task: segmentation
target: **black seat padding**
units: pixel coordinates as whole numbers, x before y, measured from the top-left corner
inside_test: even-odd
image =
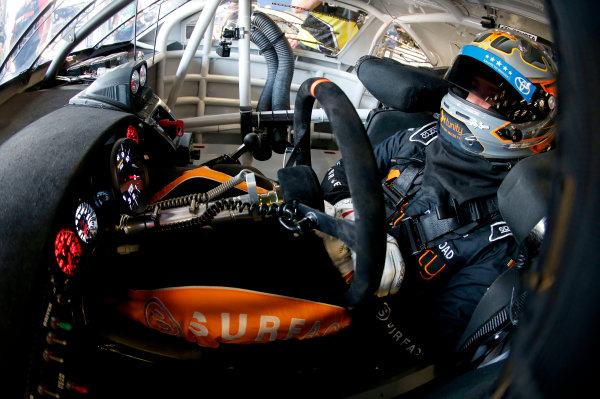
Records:
[[[528,265],[532,259],[519,259],[523,257],[531,257],[537,255],[537,248],[529,248],[533,245],[539,246],[541,241],[527,239],[539,221],[547,216],[551,182],[552,167],[554,160],[554,152],[548,152],[526,158],[517,163],[504,179],[498,191],[498,203],[501,214],[510,227],[516,239],[521,244],[517,263],[498,278],[490,287],[477,306],[457,346],[458,353],[463,356],[468,356],[472,360],[481,359],[500,339],[502,335],[515,325],[519,317],[528,292],[521,286],[519,281],[521,268]]]
[[[550,151],[523,159],[516,164],[503,181],[498,190],[498,203],[500,212],[503,218],[508,224],[518,242],[523,242],[533,228],[543,217],[547,216],[552,179],[552,169],[554,161],[554,152]]]
[[[508,330],[515,326],[522,311],[528,293],[520,287],[519,277],[520,271],[516,266],[501,274],[488,289],[478,304],[457,346],[458,353],[465,360],[476,361],[481,360],[495,345],[499,344]]]
[[[375,146],[396,132],[404,129],[420,127],[433,120],[432,112],[408,112],[392,109],[375,109],[370,112],[366,122],[366,130],[372,145]]]
[[[439,112],[441,98],[446,94],[450,85],[443,77],[441,73],[436,70],[405,65],[389,58],[382,58],[371,56],[364,56],[357,62],[356,71],[358,78],[372,95],[385,106],[394,108],[401,111],[410,112],[421,112],[425,111],[434,112]]]

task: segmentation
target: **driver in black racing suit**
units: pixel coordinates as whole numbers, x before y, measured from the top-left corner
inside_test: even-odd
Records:
[[[512,165],[524,157],[548,150],[553,138],[554,121],[556,113],[555,68],[550,58],[541,47],[527,38],[503,31],[495,30],[482,33],[470,44],[463,47],[446,75],[452,87],[442,100],[439,118],[421,127],[400,131],[373,148],[382,180],[389,228],[386,263],[380,287],[372,301],[378,321],[373,342],[397,349],[398,354],[415,359],[438,359],[454,350],[478,302],[495,279],[514,264],[517,246],[508,227],[499,214],[496,195],[497,189]],[[352,218],[353,211],[342,160],[326,173],[322,184],[328,213],[341,218]],[[334,263],[348,282],[353,272],[352,253],[338,240],[325,237],[325,245]],[[377,339],[383,334],[387,339]]]

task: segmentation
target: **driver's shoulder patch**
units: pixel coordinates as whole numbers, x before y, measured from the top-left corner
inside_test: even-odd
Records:
[[[437,138],[437,121],[433,121],[423,126],[409,136],[409,141],[413,142],[417,142],[422,144],[426,146],[430,144],[434,140]]]
[[[513,235],[511,229],[505,221],[500,221],[490,225],[491,233],[490,231],[489,241],[492,242],[508,237]]]

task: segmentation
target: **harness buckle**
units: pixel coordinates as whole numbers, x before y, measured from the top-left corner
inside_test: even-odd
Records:
[[[383,192],[385,197],[388,201],[389,205],[394,209],[398,209],[402,203],[404,198],[396,193],[387,183],[385,183],[381,186],[383,187]]]
[[[419,221],[410,217],[407,217],[401,221],[401,228],[403,231],[403,236],[408,238],[408,242],[410,246],[411,255],[415,255],[419,253],[426,248],[422,238],[423,234]]]

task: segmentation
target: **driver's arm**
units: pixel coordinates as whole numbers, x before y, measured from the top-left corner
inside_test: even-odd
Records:
[[[350,194],[344,167],[343,160],[340,160],[328,170],[321,184],[325,200],[332,204],[334,204],[342,200],[350,197]],[[379,178],[383,179],[387,174],[392,165],[392,158],[398,155],[401,151],[403,141],[408,131],[404,130],[398,132],[392,136],[375,146],[373,151],[375,156],[379,173]]]
[[[354,210],[344,167],[344,162],[340,160],[328,170],[321,185],[324,196],[326,213],[337,218],[354,220]],[[390,234],[386,234],[387,238],[385,266],[376,296],[384,296],[397,293],[404,277],[404,261],[396,241]],[[333,263],[348,283],[352,277],[355,259],[352,252],[341,241],[325,235],[324,240],[325,247]],[[399,132],[375,147],[375,153],[380,179],[384,178],[391,166],[391,160],[401,149],[402,138],[405,136],[404,132]]]
[[[343,160],[340,160],[328,170],[321,184],[322,192],[323,190],[324,200],[331,204],[335,204],[342,200],[350,197],[350,193],[343,162]]]

